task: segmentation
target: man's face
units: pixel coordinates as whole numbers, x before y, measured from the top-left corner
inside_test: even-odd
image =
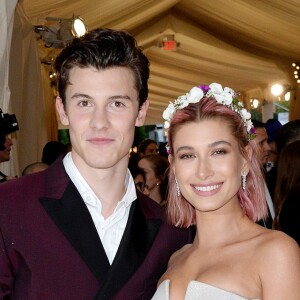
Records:
[[[11,135],[6,135],[5,140],[4,147],[6,148],[2,151],[0,151],[0,163],[2,162],[9,161],[10,159],[10,155],[11,147],[13,144],[12,140],[10,136]]]
[[[124,167],[128,165],[129,150],[133,142],[135,126],[141,126],[144,122],[148,105],[148,101],[146,101],[139,111],[138,96],[134,83],[134,78],[133,73],[129,69],[121,67],[116,67],[103,70],[98,70],[92,67],[86,68],[82,68],[74,67],[70,72],[69,84],[66,90],[66,107],[64,108],[60,98],[57,98],[56,104],[62,124],[69,126],[70,135],[72,146],[72,157],[77,167],[82,171],[90,168],[101,169],[108,169],[120,165]]]
[[[267,133],[265,128],[257,128],[256,131],[256,138],[254,139],[258,146],[259,146],[260,156],[260,160],[263,165],[267,163],[269,154],[271,149],[267,141],[268,138]]]

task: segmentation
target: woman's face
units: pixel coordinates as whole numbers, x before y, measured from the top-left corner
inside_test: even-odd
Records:
[[[137,189],[141,192],[148,196],[149,196],[149,192],[148,187],[145,182],[144,178],[142,174],[138,174],[134,179],[135,184]]]
[[[158,177],[157,178],[151,163],[145,158],[142,158],[138,163],[138,167],[144,170],[146,179],[146,183],[150,191],[154,189],[153,188],[161,183],[160,179]]]
[[[143,152],[143,156],[155,154],[158,154],[158,147],[156,143],[153,143],[149,144],[146,148],[144,154]]]
[[[197,123],[188,123],[179,128],[174,137],[174,142],[173,146],[174,150],[173,165],[175,173],[182,194],[198,211],[215,211],[221,209],[225,209],[233,205],[239,205],[237,193],[241,184],[241,175],[242,171],[248,171],[246,161],[242,156],[239,150],[237,142],[231,132],[229,125],[224,120],[218,119],[204,120]]]

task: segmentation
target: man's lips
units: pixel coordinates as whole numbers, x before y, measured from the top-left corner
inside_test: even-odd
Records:
[[[93,137],[95,138],[90,138],[86,140],[94,144],[106,144],[110,143],[114,141],[115,140],[111,138],[101,137],[103,138],[99,137]]]

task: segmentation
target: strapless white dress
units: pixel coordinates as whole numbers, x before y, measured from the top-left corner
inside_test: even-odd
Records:
[[[248,300],[245,298],[235,294],[213,286],[197,281],[191,281],[188,285],[186,293],[184,300],[194,300],[198,299],[205,300]],[[159,286],[156,292],[152,298],[152,300],[169,300],[169,286],[170,280],[164,280]],[[260,300],[258,299],[251,299],[254,300]]]

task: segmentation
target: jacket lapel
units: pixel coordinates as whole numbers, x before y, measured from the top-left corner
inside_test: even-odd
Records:
[[[129,217],[127,224],[126,229],[122,238],[121,243],[108,275],[105,280],[98,293],[95,300],[109,299],[122,288],[138,268],[144,260],[153,243],[161,224],[161,219],[146,219],[140,207],[139,201],[134,201],[132,204]]]
[[[47,213],[76,250],[98,280],[101,285],[110,267],[110,265],[94,224],[89,212],[77,189],[70,180],[61,199],[45,198],[47,197],[40,198],[40,201]]]

